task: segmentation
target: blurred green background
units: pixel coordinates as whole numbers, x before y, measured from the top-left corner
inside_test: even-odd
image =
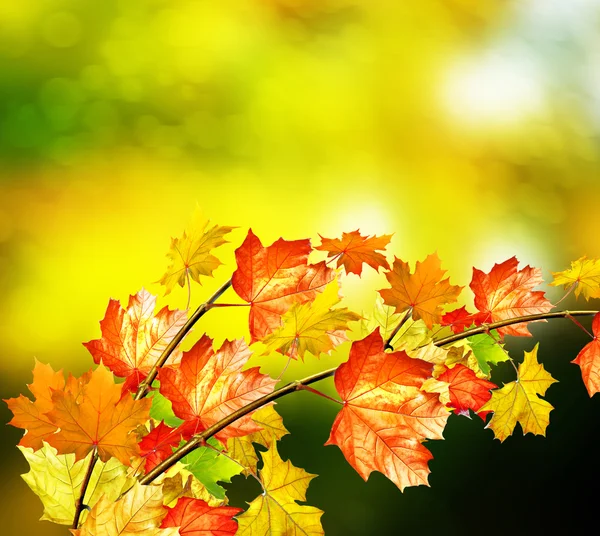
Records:
[[[515,254],[522,263],[542,267],[546,279],[582,255],[600,257],[600,2],[596,0],[422,0],[418,2],[337,0],[105,0],[22,0],[0,3],[0,366],[3,399],[27,390],[34,358],[79,375],[93,363],[81,342],[96,338],[109,297],[125,300],[142,286],[158,294],[170,237],[180,235],[196,208],[216,223],[239,226],[219,255],[225,264],[191,296],[193,307],[202,301],[233,272],[233,253],[250,225],[266,245],[274,240],[337,235],[358,228],[365,233],[395,233],[389,251],[412,263],[437,250],[454,284],[467,285],[474,265],[485,270]],[[566,319],[534,327],[534,339],[508,341],[515,358],[541,340],[540,359],[559,381],[546,396],[555,407],[546,439],[517,434],[501,445],[479,421],[451,416],[444,442],[432,442],[431,486],[400,491],[378,473],[365,484],[334,447],[323,447],[337,408],[304,392],[284,400],[278,406],[292,435],[282,439],[281,453],[318,477],[308,490],[309,503],[325,510],[323,524],[327,535],[420,534],[532,534],[554,529],[562,519],[595,520],[594,489],[600,477],[598,455],[600,402],[588,398],[573,359],[587,337]],[[2,430],[0,517],[3,534],[66,535],[66,528],[39,521],[42,506],[19,477],[28,467],[15,447],[22,432],[7,426]],[[195,330],[220,340],[247,335],[246,309],[212,311]],[[349,305],[366,310],[386,280],[369,270],[362,280],[350,275],[343,282]],[[292,365],[284,379],[302,376],[343,360],[347,345],[331,358]],[[252,483],[236,477],[230,488],[231,503],[241,505],[258,493]],[[160,302],[185,308],[186,291],[179,289]],[[492,378],[498,382],[513,380],[510,369],[498,366]],[[264,370],[276,374],[284,363],[263,359]],[[547,294],[555,301],[563,292],[554,287]],[[11,417],[1,404],[2,423]],[[565,307],[587,307],[568,299]]]

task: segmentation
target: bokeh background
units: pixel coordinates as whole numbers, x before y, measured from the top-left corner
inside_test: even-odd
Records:
[[[171,236],[180,236],[196,208],[217,224],[240,226],[218,254],[224,263],[204,285],[193,287],[192,307],[202,302],[233,270],[233,252],[251,226],[267,245],[280,236],[289,239],[336,235],[359,228],[366,233],[395,233],[389,251],[412,263],[437,250],[454,284],[468,284],[472,265],[485,270],[515,254],[522,263],[542,267],[546,279],[582,255],[600,257],[600,0],[374,0],[103,0],[19,0],[0,3],[0,377],[3,399],[25,392],[35,358],[79,375],[92,361],[81,342],[96,338],[109,296],[123,300],[143,286],[157,294]],[[309,489],[308,502],[325,510],[323,524],[327,535],[419,534],[537,534],[576,520],[596,523],[600,402],[587,396],[576,366],[569,363],[589,338],[566,319],[532,327],[533,339],[507,341],[517,359],[541,339],[540,358],[558,380],[546,397],[555,407],[546,438],[516,435],[501,445],[478,419],[451,417],[443,442],[432,442],[431,486],[400,490],[378,473],[365,484],[334,447],[322,447],[338,407],[304,392],[280,401],[279,408],[292,435],[281,441],[281,454],[318,476]],[[66,535],[66,528],[39,521],[42,506],[19,477],[28,467],[15,447],[22,432],[3,426],[0,456],[0,522],[3,534]],[[219,340],[247,335],[244,309],[211,311],[195,329]],[[368,309],[385,279],[369,270],[362,281],[352,275],[343,281],[348,303],[357,310]],[[302,376],[343,360],[347,345],[330,358],[291,365],[284,379]],[[259,491],[237,476],[229,487],[232,504],[242,505]],[[185,308],[186,289],[179,289],[160,302]],[[493,372],[496,382],[512,380],[510,367],[499,366]],[[257,362],[277,374],[284,363],[276,358]],[[559,299],[563,291],[547,287],[550,299]],[[565,307],[586,307],[569,297]],[[2,423],[11,417],[2,403]],[[331,379],[320,386],[331,391]]]

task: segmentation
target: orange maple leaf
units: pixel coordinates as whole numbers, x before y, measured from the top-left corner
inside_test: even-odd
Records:
[[[205,335],[187,352],[184,351],[180,366],[163,368],[159,371],[160,393],[172,402],[173,411],[177,417],[186,421],[181,428],[185,438],[202,431],[254,400],[272,392],[277,381],[259,372],[259,367],[241,370],[252,354],[243,339],[232,341],[226,340],[216,354],[212,348],[212,339]],[[225,444],[228,438],[246,435],[262,429],[252,419],[252,413],[248,413],[214,436]]]
[[[592,324],[594,339],[583,348],[572,362],[578,364],[581,368],[582,377],[590,397],[600,391],[600,312],[594,316]]]
[[[83,343],[92,355],[96,364],[103,363],[117,376],[126,378],[122,388],[123,392],[136,390],[140,382],[144,380],[151,369],[166,347],[186,322],[187,316],[185,311],[171,310],[165,306],[155,316],[156,297],[142,288],[136,295],[130,296],[127,309],[123,309],[118,300],[110,299],[104,319],[100,322],[102,334],[102,338]],[[177,363],[181,358],[181,351],[176,349],[169,358],[169,363]]]
[[[414,274],[410,274],[409,264],[396,257],[391,271],[385,274],[391,288],[378,290],[387,305],[396,306],[396,313],[400,313],[412,307],[412,316],[413,320],[422,319],[429,329],[440,323],[443,310],[442,305],[456,301],[463,287],[451,285],[448,278],[441,280],[446,271],[441,269],[441,262],[437,253],[429,254],[423,262],[417,261]]]
[[[250,305],[249,325],[252,343],[263,338],[281,325],[281,317],[294,303],[303,303],[314,299],[334,277],[334,272],[323,262],[308,265],[307,258],[311,250],[310,239],[287,241],[280,238],[270,246],[265,247],[250,229],[244,242],[235,252],[237,268],[232,277],[232,286],[236,293]]]
[[[544,297],[544,292],[531,290],[544,281],[540,269],[527,266],[521,270],[516,270],[519,262],[515,256],[499,264],[495,264],[488,274],[474,267],[470,287],[475,294],[474,305],[482,314],[476,316],[478,324],[487,323],[528,315],[548,312],[554,307],[552,303]],[[532,336],[527,327],[529,321],[518,324],[499,328],[498,333],[502,335]]]
[[[477,377],[474,371],[460,363],[455,366],[443,372],[437,379],[442,382],[447,382],[449,385],[450,405],[455,409],[456,413],[469,416],[469,409],[473,410],[484,420],[489,411],[477,413],[482,406],[491,399],[492,395],[490,389],[496,389],[498,386],[490,381]]]
[[[161,523],[161,528],[178,527],[180,536],[232,536],[237,532],[238,524],[233,517],[244,510],[239,508],[226,506],[211,507],[204,500],[184,497],[179,499],[174,508],[167,507],[168,513]]]
[[[335,374],[335,386],[345,405],[336,418],[326,445],[335,444],[339,446],[347,460],[365,481],[373,470],[381,471],[402,490],[407,486],[428,485],[428,462],[432,457],[431,452],[422,445],[424,439],[441,439],[449,412],[439,400],[439,394],[422,392],[420,388],[424,381],[431,376],[433,365],[422,360],[410,358],[404,351],[386,353],[379,330],[375,330],[369,336],[352,344],[348,361],[339,366]]]
[[[74,453],[77,460],[85,458],[88,453],[97,448],[101,461],[106,461],[113,456],[125,465],[130,465],[130,459],[140,454],[136,439],[132,430],[149,419],[151,399],[134,400],[130,395],[121,397],[121,385],[115,383],[113,375],[101,365],[88,376],[79,393],[72,389],[54,390],[52,396],[53,408],[45,415],[59,430],[55,433],[49,435],[44,439],[61,454]]]
[[[325,238],[319,235],[322,243],[314,248],[315,250],[326,251],[332,259],[337,258],[337,267],[344,266],[346,273],[354,273],[360,276],[362,272],[363,263],[367,264],[377,271],[382,267],[389,270],[389,264],[384,255],[376,251],[383,251],[390,242],[392,235],[372,236],[362,236],[358,229],[350,233],[343,233],[341,239],[335,239]]]

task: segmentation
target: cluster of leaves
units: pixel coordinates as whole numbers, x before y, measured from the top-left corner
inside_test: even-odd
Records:
[[[441,438],[450,413],[480,416],[501,442],[520,424],[524,433],[545,434],[552,406],[542,397],[554,380],[537,359],[537,344],[515,368],[516,380],[499,388],[490,381],[491,365],[511,359],[503,345],[504,336],[530,336],[527,325],[548,316],[554,306],[537,287],[542,281],[541,270],[527,266],[519,269],[516,257],[494,266],[488,274],[474,268],[470,286],[476,311],[461,307],[448,312],[445,307],[458,301],[463,287],[450,284],[436,253],[417,263],[414,270],[397,257],[390,266],[384,254],[392,236],[362,236],[359,231],[344,233],[341,239],[323,238],[314,249],[309,240],[278,240],[266,248],[250,229],[237,251],[230,286],[249,310],[249,346],[245,339],[225,340],[218,349],[204,332],[186,352],[179,345],[199,316],[165,307],[156,312],[156,297],[143,289],[131,296],[126,307],[111,299],[101,324],[101,338],[84,343],[98,366],[75,379],[36,361],[30,386],[33,400],[22,395],[6,401],[15,416],[10,424],[27,430],[18,446],[32,468],[23,478],[44,503],[43,519],[72,526],[72,533],[79,536],[130,534],[167,535],[323,535],[320,509],[303,504],[312,475],[279,457],[277,442],[288,433],[273,404],[274,399],[332,375],[342,404],[326,444],[338,446],[351,466],[366,480],[372,471],[382,472],[400,488],[428,484],[430,452],[422,442]],[[171,243],[168,272],[160,279],[166,293],[211,274],[222,263],[212,254],[234,228],[200,222]],[[252,354],[269,355],[276,352],[290,359],[318,358],[351,338],[348,358],[340,367],[275,390],[278,380],[246,366]],[[381,289],[373,310],[361,315],[339,306],[343,273],[361,276],[364,264],[384,272],[390,288]],[[587,299],[600,297],[600,261],[582,258],[554,276],[553,285],[562,285]],[[576,357],[590,396],[600,390],[600,314],[593,320],[594,339]],[[237,473],[257,479],[263,492],[244,510],[227,506],[225,490],[218,482],[229,482]],[[325,260],[310,262],[309,255],[319,250],[327,253]],[[433,337],[441,328],[455,333],[443,339]],[[221,293],[200,306],[206,313]]]

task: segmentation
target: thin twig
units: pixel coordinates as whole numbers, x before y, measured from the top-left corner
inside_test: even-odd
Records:
[[[411,305],[407,310],[405,315],[393,331],[384,344],[384,349],[394,349],[391,343],[394,338],[398,333],[403,326],[411,316],[413,311],[413,307]]]
[[[194,437],[175,451],[171,455],[140,479],[140,484],[148,484],[188,454],[200,446],[209,438],[234,422],[238,419],[267,404],[290,393],[303,389],[303,387],[333,376],[338,367],[333,367],[302,379],[294,381],[240,408]],[[596,314],[600,311],[559,311],[518,317],[487,324],[438,340],[435,344],[439,346],[444,346],[486,331],[520,323],[552,318],[558,318],[572,316],[590,316]]]
[[[77,529],[79,524],[79,520],[82,512],[85,506],[84,502],[84,498],[92,475],[94,468],[98,459],[98,453],[96,448],[94,448],[90,462],[83,480],[80,495],[76,502],[75,509],[75,513],[72,528]]]
[[[136,393],[135,400],[139,400],[145,396],[150,386],[156,377],[159,369],[163,366],[171,354],[197,321],[209,310],[214,302],[232,285],[231,278],[219,288],[211,297],[208,301],[198,307],[185,324],[167,346],[150,371],[144,381],[141,382]]]

